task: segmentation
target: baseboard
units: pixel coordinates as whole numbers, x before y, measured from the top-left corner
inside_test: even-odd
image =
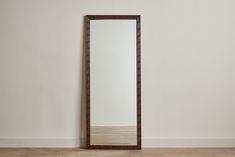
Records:
[[[187,148],[194,147],[235,147],[235,138],[213,138],[209,139],[201,138],[202,139],[196,138],[189,138],[185,139],[175,138],[143,138],[142,141],[142,147],[145,148],[166,148],[189,147]],[[4,138],[0,138],[0,147],[31,147],[38,148],[36,147],[52,148],[50,147],[57,148],[76,148],[81,146],[85,144],[85,139],[31,139],[13,138],[8,139]]]
[[[172,148],[183,147],[205,147],[235,147],[235,138],[212,138],[208,139],[204,138],[187,138],[183,139],[179,138],[160,138],[150,139],[144,138],[143,140],[142,138],[142,143],[143,147],[148,148],[152,147],[161,148],[168,147]]]
[[[81,141],[83,141],[84,140],[74,139],[26,139],[18,138],[14,139],[12,138],[8,139],[4,138],[5,139],[0,138],[0,147],[41,147],[45,148],[48,147],[59,147],[63,148],[70,147],[68,148],[75,147],[80,147]]]

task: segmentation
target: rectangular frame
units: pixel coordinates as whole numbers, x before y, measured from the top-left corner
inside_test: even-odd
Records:
[[[85,18],[85,48],[86,68],[86,134],[86,147],[89,149],[141,149],[141,32],[140,15],[86,15]],[[136,63],[136,67],[137,77],[136,75],[137,81],[137,113],[137,145],[91,145],[90,140],[90,88],[90,20],[103,20],[105,19],[118,20],[122,19],[123,20],[133,19],[136,20]]]

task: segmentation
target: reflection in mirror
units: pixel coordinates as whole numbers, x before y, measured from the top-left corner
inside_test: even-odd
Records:
[[[138,130],[138,119],[137,112],[138,108],[137,101],[141,99],[136,98],[138,94],[137,73],[137,38],[137,22],[136,17],[128,19],[118,18],[112,19],[110,15],[109,18],[101,18],[89,20],[89,79],[90,77],[89,84],[89,123],[88,121],[89,128],[88,132],[89,136],[88,146],[114,146],[136,146],[136,148],[140,148],[140,140],[138,143],[138,133],[140,137],[140,125]]]
[[[136,96],[136,24],[136,20],[92,20],[90,23],[90,71],[91,95],[90,99],[91,103],[91,144],[131,144],[136,145]]]

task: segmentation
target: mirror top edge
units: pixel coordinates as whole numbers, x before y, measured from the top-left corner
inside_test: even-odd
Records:
[[[140,19],[141,15],[88,15],[84,16],[86,17],[90,20],[100,20],[111,19],[115,20],[115,19],[119,20],[120,19],[125,19],[123,20],[128,19],[126,20],[131,19]]]

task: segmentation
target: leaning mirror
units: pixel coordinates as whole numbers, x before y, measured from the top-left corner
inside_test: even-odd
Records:
[[[86,68],[87,116],[87,148],[102,149],[141,149],[141,112],[140,105],[141,101],[140,80],[141,80],[140,73],[140,15],[87,15],[85,18],[85,38]]]

